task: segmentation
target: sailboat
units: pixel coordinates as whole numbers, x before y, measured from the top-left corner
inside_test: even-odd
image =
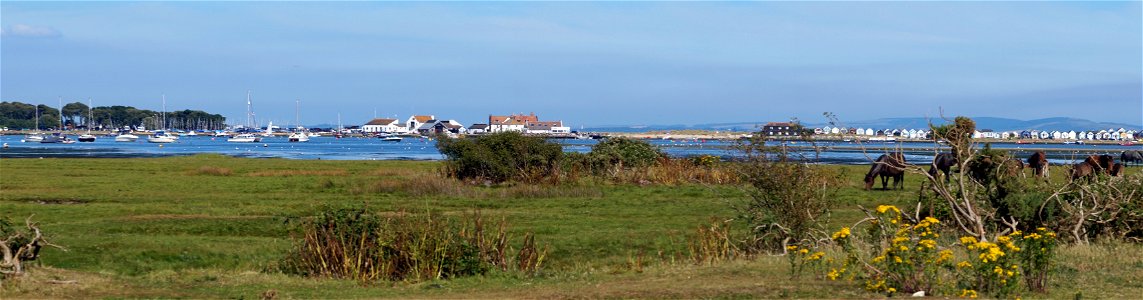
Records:
[[[38,104],[35,107],[35,127],[34,131],[23,139],[24,142],[32,143],[36,143],[41,142],[44,138],[39,132],[39,116],[40,114],[38,108]]]
[[[59,132],[53,134],[49,136],[44,137],[39,143],[59,143],[70,144],[76,142],[66,136],[63,131],[64,125],[62,115],[63,106],[62,103],[62,97],[59,98],[60,109],[60,113],[59,122],[60,120]]]
[[[249,133],[242,133],[227,139],[228,142],[239,142],[243,143],[260,142],[262,138]],[[245,129],[249,129],[254,128],[253,119],[254,115],[252,111],[251,93],[252,92],[248,91],[247,96],[247,120],[244,126]]]
[[[307,132],[306,128],[300,125],[300,100],[296,100],[296,119],[295,121],[298,125],[294,132],[289,135],[287,140],[290,142],[309,142],[309,135]]]
[[[171,134],[165,130],[156,130],[153,135],[147,138],[147,142],[152,143],[173,143],[177,141],[177,136]],[[163,101],[162,118],[161,120],[163,124],[159,126],[165,129],[167,125],[165,115],[165,93],[162,97]]]
[[[90,133],[93,126],[93,113],[91,104],[91,100],[89,97],[89,105],[88,103],[89,113],[87,129],[87,133],[81,135],[77,138],[79,142],[95,142],[96,136]]]

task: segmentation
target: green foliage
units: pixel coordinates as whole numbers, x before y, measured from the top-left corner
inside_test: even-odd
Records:
[[[503,270],[518,270],[533,274],[538,271],[548,251],[537,249],[532,234],[527,235],[519,253],[514,260],[508,253],[508,224],[502,221],[496,232],[488,232],[479,214],[474,214],[470,222],[461,222],[432,213],[417,215],[398,212],[387,218],[365,208],[326,208],[315,219],[302,221],[297,247],[281,262],[281,270],[287,273],[312,277],[326,277],[352,279],[366,283],[380,280],[399,281],[417,281],[453,278],[485,274],[492,268]]]
[[[90,121],[96,126],[111,127],[136,126],[143,125],[154,128],[158,127],[176,129],[222,129],[225,125],[225,117],[219,114],[213,114],[196,110],[173,111],[166,114],[167,124],[162,124],[160,116],[162,112],[140,109],[128,106],[112,106],[88,107],[85,103],[75,102],[64,105],[62,113],[58,108],[45,105],[39,105],[40,119],[40,129],[54,128],[59,127],[61,117],[69,125],[80,125],[88,123],[89,110],[94,119]],[[0,126],[17,129],[34,128],[36,107],[30,104],[18,102],[0,102]]]
[[[617,170],[648,167],[654,165],[661,158],[665,156],[658,148],[645,141],[621,137],[606,139],[593,146],[591,152],[587,155],[593,169],[598,170]]]
[[[783,251],[783,247],[791,244],[811,244],[824,235],[824,227],[831,210],[836,204],[834,196],[840,186],[842,174],[833,169],[825,168],[791,160],[784,152],[772,153],[776,148],[749,147],[747,151],[747,159],[737,165],[743,181],[748,184],[746,192],[750,198],[736,209],[752,230],[754,236],[750,246],[754,250]]]
[[[560,145],[548,142],[540,137],[530,137],[514,132],[503,132],[478,137],[474,139],[444,138],[437,141],[437,149],[446,157],[445,166],[446,174],[461,180],[486,180],[497,183],[513,180],[531,183],[558,180],[560,163],[564,154]]]

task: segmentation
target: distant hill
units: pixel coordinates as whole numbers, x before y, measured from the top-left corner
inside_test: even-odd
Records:
[[[1139,125],[1109,122],[1099,122],[1075,118],[1059,117],[1029,120],[1022,120],[992,117],[973,117],[978,129],[990,129],[994,131],[1031,130],[1097,130],[1115,128],[1140,129]],[[687,125],[623,125],[588,127],[581,130],[589,132],[637,132],[677,130],[713,130],[736,131],[753,131],[767,122],[737,122],[735,123],[718,123]],[[930,120],[926,118],[883,118],[879,119],[851,122],[843,122],[838,126],[882,129],[887,128],[927,128]],[[807,123],[807,127],[822,127],[829,124],[823,123]],[[943,119],[933,119],[933,123],[938,125],[946,123]]]

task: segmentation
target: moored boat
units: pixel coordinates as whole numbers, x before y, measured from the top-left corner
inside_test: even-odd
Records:
[[[260,142],[262,138],[248,133],[243,134],[239,134],[227,139],[227,142],[249,143],[256,142]]]
[[[173,143],[178,139],[165,131],[160,130],[157,131],[151,136],[147,138],[147,142],[152,143]]]

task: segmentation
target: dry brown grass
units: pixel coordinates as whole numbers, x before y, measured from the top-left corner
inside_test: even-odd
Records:
[[[344,169],[334,169],[330,170],[267,170],[248,173],[246,176],[251,177],[276,177],[299,176],[348,176],[349,172]]]
[[[218,176],[229,176],[233,174],[232,170],[228,168],[219,167],[211,166],[203,166],[189,172],[190,175],[195,175]]]

